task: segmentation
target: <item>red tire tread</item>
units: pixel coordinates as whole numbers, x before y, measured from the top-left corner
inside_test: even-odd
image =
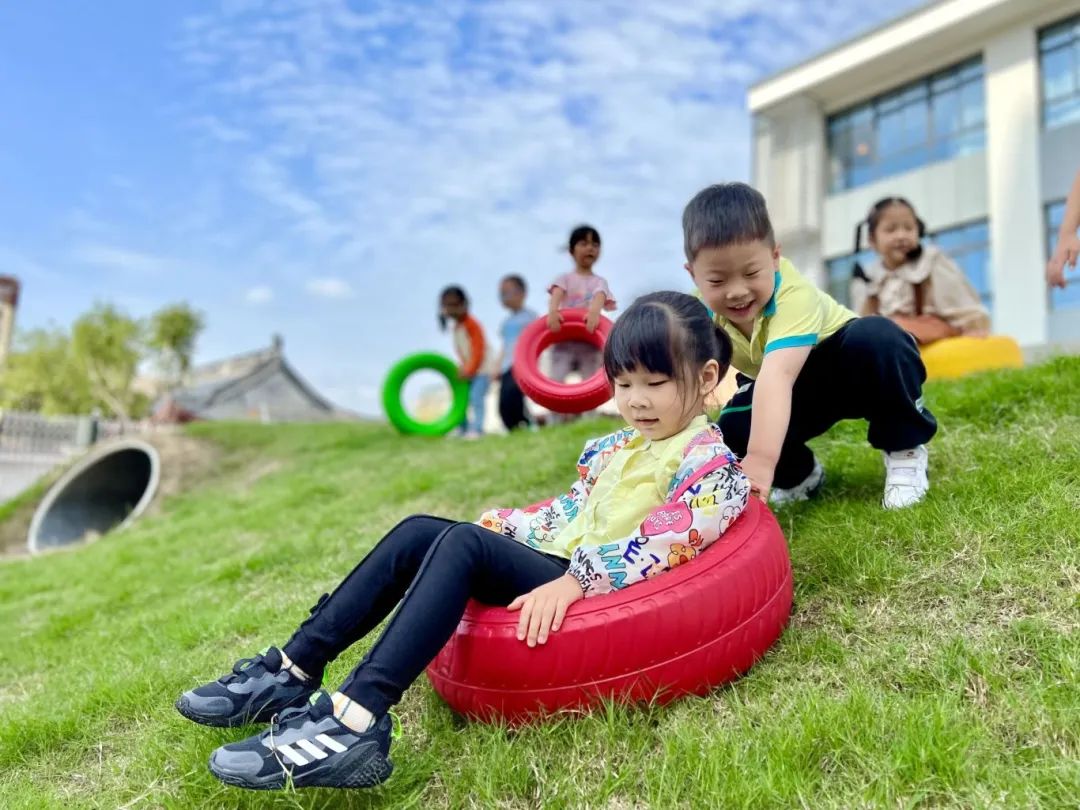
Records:
[[[546,318],[538,318],[523,329],[515,348],[512,371],[515,380],[525,395],[542,406],[558,413],[580,413],[592,410],[607,402],[612,396],[611,388],[602,368],[582,382],[573,384],[558,382],[543,375],[539,369],[539,358],[543,351],[553,344],[571,341],[588,343],[602,349],[613,324],[602,316],[595,332],[589,333],[585,327],[586,309],[569,309],[561,311],[563,323],[559,332],[554,333],[549,330]]]
[[[779,638],[791,612],[792,580],[787,545],[773,515],[755,498],[743,516],[711,547],[694,560],[651,580],[615,593],[583,600],[572,606],[560,631],[552,635],[546,645],[530,649],[516,639],[517,613],[471,602],[454,635],[427,670],[433,687],[456,712],[480,719],[520,722],[535,714],[589,707],[607,696],[618,700],[667,702],[685,694],[702,694],[745,673]]]

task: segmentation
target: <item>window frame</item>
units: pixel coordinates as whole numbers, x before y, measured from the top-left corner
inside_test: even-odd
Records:
[[[828,115],[825,122],[828,195],[840,193],[886,178],[958,156],[985,149],[986,118],[985,68],[981,52],[941,69]],[[882,119],[897,116],[899,130],[887,130],[890,136],[900,135],[901,140],[907,128],[905,112],[915,109],[912,120],[923,119],[910,127],[922,129],[921,139],[882,154]],[[934,116],[942,110],[935,107],[935,101],[954,95],[954,127],[946,134],[939,134],[939,120]],[[977,86],[980,112],[975,123],[965,124],[964,92]],[[859,140],[855,133],[866,126],[870,128],[866,161],[856,159]],[[840,138],[847,138],[842,156],[835,147]]]
[[[1071,124],[1080,123],[1080,14],[1075,14],[1042,27],[1036,33],[1040,80],[1039,84],[1040,108],[1040,118],[1044,131]],[[1072,52],[1073,68],[1073,86],[1071,92],[1059,98],[1048,99],[1046,63],[1049,55],[1068,51]],[[1072,29],[1067,35],[1067,40],[1048,46],[1045,41],[1068,29]],[[1063,108],[1066,116],[1057,120],[1051,120],[1050,116]]]

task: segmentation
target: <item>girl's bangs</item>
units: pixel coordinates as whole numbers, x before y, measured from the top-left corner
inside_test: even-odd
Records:
[[[636,370],[642,370],[675,378],[678,374],[674,356],[669,316],[661,307],[646,306],[633,320],[625,317],[616,321],[604,348],[604,361],[605,371],[609,379],[614,380],[618,375]]]

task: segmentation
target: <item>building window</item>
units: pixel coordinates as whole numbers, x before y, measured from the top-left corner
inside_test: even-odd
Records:
[[[936,232],[926,237],[925,241],[936,245],[956,262],[979,295],[984,306],[990,311],[992,299],[989,263],[989,233],[987,220],[981,220],[969,224]],[[850,305],[849,285],[854,264],[858,260],[865,269],[878,259],[875,252],[868,250],[852,254],[827,261],[827,270],[829,291],[837,300],[846,305]]]
[[[982,58],[976,58],[875,98],[866,103],[829,117],[827,124],[830,165],[830,191],[837,192],[983,148],[985,144],[985,109]]]
[[[937,232],[929,237],[928,241],[935,244],[951,258],[961,269],[978,294],[984,306],[990,311],[992,299],[989,260],[989,240],[988,221],[983,220],[969,224]]]
[[[1042,82],[1043,125],[1048,128],[1080,120],[1080,15],[1043,29],[1039,34],[1039,45]]]
[[[1055,287],[1051,289],[1050,298],[1050,310],[1060,310],[1080,307],[1080,273],[1072,272],[1066,266],[1066,288],[1062,289]],[[1057,245],[1058,236],[1064,216],[1065,202],[1061,201],[1046,206],[1046,213],[1048,256],[1052,254]]]
[[[850,286],[855,263],[860,263],[865,270],[877,259],[877,254],[871,250],[865,250],[858,253],[831,259],[826,262],[828,291],[833,298],[847,306],[851,306]]]

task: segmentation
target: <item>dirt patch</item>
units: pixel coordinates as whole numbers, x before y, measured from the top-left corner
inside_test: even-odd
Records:
[[[263,459],[254,462],[250,465],[244,474],[237,479],[236,490],[247,495],[261,480],[283,469],[285,465],[281,459]]]
[[[222,451],[215,444],[163,429],[152,434],[136,437],[155,447],[160,457],[160,478],[158,490],[150,506],[144,514],[158,514],[166,499],[190,489],[212,477],[217,467]],[[69,468],[80,460],[81,456],[48,475],[48,486],[42,491],[41,496],[21,505],[8,519],[0,523],[0,560],[28,555],[26,540],[34,513],[50,488]],[[99,452],[109,444],[103,443],[94,447],[92,452]]]
[[[161,474],[158,492],[148,513],[157,513],[164,499],[191,489],[210,478],[217,467],[223,451],[217,445],[182,434],[160,432],[144,438],[159,452]]]

